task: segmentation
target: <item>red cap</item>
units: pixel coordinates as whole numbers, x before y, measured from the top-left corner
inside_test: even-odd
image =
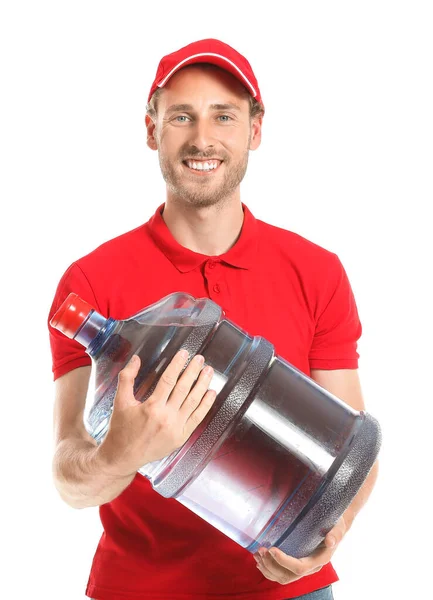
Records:
[[[163,57],[160,62],[157,71],[155,79],[151,87],[148,99],[149,101],[156,89],[164,86],[173,74],[185,66],[197,63],[211,63],[227,71],[237,78],[246,88],[254,99],[262,103],[261,95],[256,78],[250,65],[246,58],[230,46],[216,39],[205,39],[190,44],[174,52]]]
[[[50,325],[65,334],[69,338],[73,339],[91,312],[95,310],[92,306],[83,300],[75,293],[70,293],[50,320]]]

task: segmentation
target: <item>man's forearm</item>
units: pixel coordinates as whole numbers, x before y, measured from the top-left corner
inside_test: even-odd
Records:
[[[61,497],[66,503],[75,508],[82,508],[101,505],[114,499],[134,480],[135,474],[123,478],[111,474],[108,465],[103,460],[99,451],[100,446],[96,446],[92,442],[77,438],[75,439],[66,439],[59,443],[53,459],[53,473],[55,485]]]
[[[358,513],[367,501],[372,491],[377,479],[378,473],[378,462],[376,461],[365,481],[352,502],[343,515],[347,529],[350,529],[354,519]]]

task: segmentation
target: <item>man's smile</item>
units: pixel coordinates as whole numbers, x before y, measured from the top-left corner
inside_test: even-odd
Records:
[[[218,159],[208,159],[204,160],[192,159],[187,159],[182,162],[188,169],[196,174],[206,175],[219,169],[220,164],[221,166],[222,161]]]

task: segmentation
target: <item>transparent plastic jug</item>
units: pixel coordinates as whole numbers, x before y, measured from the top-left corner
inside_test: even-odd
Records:
[[[253,337],[225,317],[221,308],[208,298],[196,299],[187,293],[173,293],[126,320],[106,319],[75,294],[70,294],[51,320],[51,325],[85,346],[96,367],[96,395],[85,424],[88,431],[99,444],[107,432],[117,385],[117,375],[134,353],[141,357],[141,367],[135,382],[134,391],[136,398],[143,402],[151,395],[161,374],[176,352],[183,347],[193,356],[200,353],[215,371],[209,388],[217,390],[217,397],[209,413],[183,446],[163,459],[144,465],[139,471],[163,497],[173,497],[253,554],[260,547],[274,546],[295,557],[307,556],[316,548],[346,509],[366,478],[378,454],[381,434],[377,421],[365,411],[358,412],[327,391],[275,353],[272,344],[263,338]]]

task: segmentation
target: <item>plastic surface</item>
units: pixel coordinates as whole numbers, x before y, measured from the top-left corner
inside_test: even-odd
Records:
[[[294,556],[301,557],[311,553],[348,506],[368,474],[378,453],[380,442],[380,429],[375,419],[366,413],[356,411],[318,385],[275,353],[272,344],[260,337],[253,337],[225,318],[220,307],[206,297],[197,300],[188,294],[175,293],[126,320],[116,321],[94,313],[84,324],[77,339],[85,345],[96,366],[96,396],[86,424],[87,430],[100,443],[107,431],[117,384],[117,375],[133,354],[141,356],[141,366],[134,388],[136,398],[143,402],[149,397],[165,367],[180,348],[187,349],[191,357],[200,352],[215,372],[210,387],[217,390],[217,397],[210,412],[184,445],[169,456],[144,466],[138,471],[149,479],[154,489],[165,497],[173,497],[252,553],[262,546],[276,546]]]

